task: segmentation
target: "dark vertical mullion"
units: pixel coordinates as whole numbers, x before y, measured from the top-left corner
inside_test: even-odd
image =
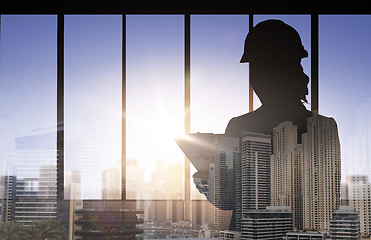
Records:
[[[64,199],[64,14],[58,14],[57,17],[57,217],[60,222],[69,230],[69,201]]]
[[[122,186],[121,194],[121,198],[122,200],[126,200],[126,14],[123,14],[122,17],[122,177],[121,188]]]
[[[319,87],[319,27],[318,14],[312,14],[311,17],[311,111],[315,113],[318,113],[319,107],[319,93],[318,95]]]
[[[250,67],[249,69],[249,112],[250,112],[254,111],[253,106],[253,89],[250,82]],[[253,26],[253,15],[251,12],[249,15],[249,33],[252,30]]]
[[[57,157],[57,197],[58,201],[64,200],[64,14],[58,14],[57,19]]]
[[[184,46],[184,74],[185,80],[184,78],[185,84],[185,105],[184,112],[185,116],[184,123],[184,127],[185,133],[190,133],[190,15],[188,12],[184,17],[184,34],[185,32],[184,41],[185,45]],[[190,211],[191,211],[190,200],[190,163],[189,158],[185,157],[184,165],[185,197],[185,220],[191,220]]]

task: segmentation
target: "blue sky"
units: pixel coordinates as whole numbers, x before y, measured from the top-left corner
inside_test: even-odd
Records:
[[[127,150],[128,158],[142,159],[142,164],[152,168],[155,159],[162,156],[170,161],[183,161],[182,154],[174,144],[156,145],[154,135],[169,129],[174,132],[183,131],[184,85],[184,19],[182,15],[127,15]],[[98,129],[95,137],[102,135],[107,143],[101,148],[107,157],[105,164],[117,164],[121,151],[121,52],[122,20],[120,15],[88,16],[73,15],[65,17],[65,100],[66,138],[73,138],[73,127],[69,132],[67,124],[87,119]],[[53,128],[56,121],[56,16],[50,15],[37,16],[3,15],[1,21],[0,68],[0,161],[5,162],[5,154],[14,152],[14,137],[28,135],[35,128]],[[243,49],[244,39],[248,31],[248,15],[191,15],[191,132],[223,132],[230,118],[245,113],[248,109],[248,64],[239,64]],[[319,37],[320,59],[319,110],[321,114],[334,117],[337,121],[343,148],[348,137],[355,134],[356,108],[366,102],[371,92],[371,59],[371,16],[354,15],[350,16],[320,15]],[[280,19],[297,29],[309,54],[309,58],[301,60],[305,71],[310,77],[310,15],[255,15],[254,23],[271,18]],[[143,149],[150,149],[157,146],[155,154],[143,153]],[[72,162],[65,167],[72,169],[77,166]],[[159,127],[161,121],[169,121]]]

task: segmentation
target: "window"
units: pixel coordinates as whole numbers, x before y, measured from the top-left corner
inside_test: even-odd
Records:
[[[27,224],[36,216],[55,215],[56,201],[57,169],[56,134],[56,57],[56,16],[22,15],[8,15],[1,16],[2,24],[1,32],[0,97],[1,112],[0,122],[2,134],[0,138],[1,190],[2,203],[1,216],[2,221],[12,220],[17,214],[18,220]],[[38,197],[47,199],[51,204],[43,204],[44,209],[38,207]],[[21,204],[27,204],[28,209],[23,208]],[[30,200],[27,196],[34,196],[34,200]]]
[[[121,199],[121,128],[122,122],[121,118],[122,110],[121,102],[122,96],[121,56],[122,40],[122,15],[65,15],[64,19],[65,39],[65,58],[64,103],[65,123],[64,133],[65,163],[64,167],[65,177],[65,199],[71,199]],[[71,192],[71,185],[75,185],[75,192],[81,192],[81,196],[76,196],[76,193]]]
[[[192,177],[196,170],[191,166],[190,202],[185,182],[184,155],[172,139],[184,132],[185,86],[184,82],[185,68],[186,18],[184,14],[164,15],[83,15],[65,14],[64,19],[64,175],[65,199],[70,201],[75,219],[73,233],[84,239],[83,223],[85,219],[108,222],[113,219],[128,219],[126,228],[150,238],[195,237],[207,234],[211,235],[225,226],[215,220],[216,216],[228,223],[233,214],[213,208],[195,187]],[[4,126],[0,138],[0,161],[2,165],[2,221],[15,219],[17,214],[21,221],[30,224],[32,218],[41,218],[50,213],[54,219],[61,208],[57,203],[57,160],[60,153],[57,149],[57,51],[57,15],[2,15],[1,32],[0,96],[1,100],[0,126]],[[339,125],[342,158],[342,182],[347,184],[348,193],[370,192],[369,187],[371,174],[370,147],[370,105],[369,62],[371,33],[368,27],[371,23],[371,16],[345,16],[319,15],[319,80],[319,113],[334,118]],[[247,113],[249,106],[249,65],[239,63],[243,50],[244,39],[249,29],[249,15],[212,15],[190,14],[190,94],[191,132],[204,132],[223,133],[230,118]],[[301,62],[305,72],[310,78],[311,70],[311,15],[253,15],[254,25],[263,20],[274,18],[282,20],[297,29],[310,56]],[[109,211],[110,217],[95,215],[104,208],[95,200],[102,200],[107,204],[115,205],[115,211]],[[121,232],[122,226],[104,226],[92,224],[96,232],[102,231]],[[122,213],[116,205],[121,199],[121,190],[126,191],[125,205],[132,211]],[[352,175],[364,175],[368,177],[363,185],[358,183],[365,180],[346,178]],[[26,197],[30,195],[47,198],[31,203]],[[254,94],[254,109],[259,108],[260,102]],[[309,93],[307,107],[311,109],[312,99]],[[127,172],[121,172],[123,161]],[[209,171],[218,171],[211,164]],[[126,123],[122,122],[123,108]],[[123,177],[127,186],[121,186]],[[233,155],[228,157],[229,164],[233,159]],[[310,93],[311,81],[308,85]]]
[[[126,166],[127,199],[184,199],[184,155],[176,144],[173,138],[183,133],[184,126],[184,17],[180,15],[128,15],[126,20],[127,74],[127,110],[126,114],[127,124],[127,147]]]

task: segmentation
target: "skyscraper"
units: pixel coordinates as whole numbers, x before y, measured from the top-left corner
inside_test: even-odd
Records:
[[[55,133],[50,132],[39,131],[31,135],[17,138],[15,140],[16,151],[12,154],[8,154],[7,169],[8,176],[5,176],[4,183],[7,191],[7,195],[3,207],[2,212],[6,214],[4,221],[15,220],[21,223],[28,225],[35,221],[42,219],[57,218],[57,172],[56,161],[57,157],[56,146],[54,145]]]
[[[15,188],[16,181],[16,177],[13,172],[13,168],[12,165],[14,161],[14,154],[7,154],[6,158],[5,171],[4,176],[1,176],[0,180],[1,198],[1,212],[0,214],[1,218],[1,222],[4,222],[14,220],[15,209],[16,191],[16,186]]]
[[[13,184],[17,183],[16,182],[16,176],[10,175],[12,174],[8,174],[4,176],[1,176],[1,182],[0,180],[1,188],[1,215],[0,213],[1,218],[0,222],[5,222],[9,221],[14,220],[15,211],[16,189]]]
[[[241,138],[241,158],[242,164],[241,168],[242,176],[241,184],[242,198],[242,214],[247,211],[253,209],[264,209],[269,206],[271,201],[270,196],[271,189],[270,170],[271,148],[271,136],[262,134],[252,133],[244,133]]]
[[[371,185],[368,181],[368,177],[365,175],[352,175],[346,177],[346,182],[342,188],[342,201],[349,206],[354,206],[357,211],[358,211],[360,223],[360,232],[362,237],[369,237],[371,228],[370,220],[371,214]]]
[[[213,180],[214,192],[210,195],[210,199],[212,203],[216,206],[214,213],[215,214],[214,219],[215,220],[214,224],[217,228],[221,229],[225,229],[229,228],[234,229],[235,220],[230,221],[231,213],[223,212],[223,210],[234,210],[236,202],[235,197],[236,192],[235,183],[235,164],[236,160],[239,155],[239,138],[219,136],[215,138],[215,164]],[[232,223],[232,226],[229,226],[230,222]]]
[[[116,200],[121,199],[121,172],[119,167],[117,166],[108,166],[102,173],[102,199],[105,200]]]
[[[363,175],[367,175],[369,180],[371,177],[371,153],[369,149],[371,149],[371,97],[356,109],[356,121],[354,126],[356,127],[356,134],[348,139],[347,168],[344,168],[344,171],[347,171],[346,175],[354,175],[358,174]]]
[[[109,155],[104,146],[103,132],[106,127],[93,121],[86,120],[82,121],[78,120],[65,127],[64,132],[64,168],[66,171],[79,170],[81,177],[81,193],[83,199],[102,199],[102,195],[103,191],[102,186],[102,169],[106,168],[108,164],[112,163],[113,159],[108,158]],[[63,192],[67,195],[67,189]],[[120,179],[115,180],[120,182]]]
[[[272,206],[290,206],[293,213],[293,221],[295,229],[302,229],[302,191],[301,187],[302,175],[301,169],[302,157],[302,146],[297,144],[297,126],[295,126],[290,122],[287,121],[280,124],[273,129],[273,154],[271,160],[271,202]]]
[[[314,116],[307,119],[307,133],[302,135],[303,153],[303,160],[302,164],[303,174],[302,178],[303,204],[303,225],[304,229],[329,230],[330,225],[331,214],[333,210],[338,208],[340,204],[340,180],[341,176],[340,146],[336,124],[333,119],[318,116]]]

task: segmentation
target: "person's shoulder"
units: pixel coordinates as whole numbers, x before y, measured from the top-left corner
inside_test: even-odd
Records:
[[[256,110],[251,112],[249,112],[244,114],[236,117],[233,117],[230,121],[238,122],[241,121],[245,122],[246,121],[251,121],[258,117],[258,116],[260,113],[259,109]]]
[[[249,123],[252,123],[254,118],[255,114],[254,112],[250,112],[233,118],[229,120],[227,127],[225,131],[225,135],[230,136],[234,136],[236,137],[240,135],[243,128],[250,125]]]
[[[242,121],[241,120],[241,116],[236,116],[238,117],[234,117],[230,119],[228,123],[225,131],[225,135],[229,136],[236,135],[231,133],[234,132],[234,126],[236,126],[238,122]]]
[[[230,119],[229,123],[234,123],[238,122],[243,121],[249,118],[250,114],[251,113],[247,113],[239,116],[234,117],[231,119]]]
[[[336,120],[332,117],[330,117],[318,114],[319,113],[313,113],[313,114],[312,118],[316,118],[322,121],[328,122],[329,124],[334,125],[337,129],[337,124]]]

